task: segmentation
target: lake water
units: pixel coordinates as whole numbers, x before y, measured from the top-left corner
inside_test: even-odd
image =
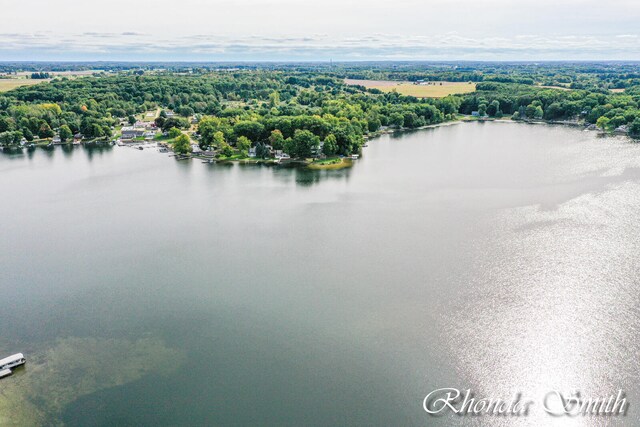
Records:
[[[502,123],[474,123],[381,137],[372,141],[351,170],[322,171],[177,161],[153,150],[70,148],[0,155],[0,296],[0,358],[22,350],[30,362],[0,384],[0,424],[135,425],[378,425],[567,425],[640,424],[640,336],[640,145],[569,128]],[[421,407],[428,392],[441,387],[472,388],[477,395],[508,398],[517,391],[536,401],[528,418],[429,416]],[[538,403],[546,391],[576,389],[591,397],[625,391],[631,407],[624,418],[551,418]]]

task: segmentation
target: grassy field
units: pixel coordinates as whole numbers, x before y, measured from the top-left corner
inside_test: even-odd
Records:
[[[360,85],[369,88],[375,88],[387,92],[396,91],[403,95],[414,96],[420,98],[441,98],[450,95],[474,92],[476,88],[475,83],[461,82],[429,82],[430,84],[417,85],[410,82],[363,80],[346,79],[345,83],[351,85]]]
[[[33,79],[35,80],[29,79],[0,79],[0,92],[4,92],[23,86],[33,85],[45,82],[49,80],[43,79],[44,80]]]
[[[154,111],[149,111],[145,113],[138,115],[138,119],[139,119],[144,122],[153,122],[160,114],[160,108],[159,108]]]

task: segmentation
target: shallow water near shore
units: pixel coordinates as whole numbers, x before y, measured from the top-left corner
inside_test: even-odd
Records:
[[[0,382],[0,424],[17,425],[389,425],[640,425],[638,357],[640,350],[640,146],[622,138],[604,138],[567,127],[502,123],[464,123],[451,126],[382,136],[371,141],[351,169],[321,171],[249,165],[214,165],[175,160],[157,152],[119,147],[69,148],[0,155],[0,231],[1,357],[20,351],[29,359],[27,366]],[[517,391],[536,402],[527,418],[428,416],[421,407],[427,393],[441,387],[470,388],[479,396],[509,398]],[[544,413],[540,401],[547,391],[577,389],[589,396],[605,396],[624,390],[631,406],[625,417],[553,418]]]

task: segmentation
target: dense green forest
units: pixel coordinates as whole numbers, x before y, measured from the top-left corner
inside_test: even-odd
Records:
[[[262,153],[266,145],[285,150],[295,157],[307,157],[320,147],[325,155],[347,155],[357,152],[367,136],[374,134],[384,127],[415,128],[455,119],[460,114],[532,120],[563,120],[593,124],[607,130],[623,127],[633,137],[640,137],[640,64],[510,64],[346,63],[333,65],[311,64],[219,65],[212,64],[127,66],[121,64],[104,72],[81,78],[54,77],[50,82],[16,89],[0,94],[0,144],[9,145],[36,138],[50,138],[57,134],[64,140],[80,132],[85,139],[112,138],[122,121],[148,111],[160,109],[176,112],[175,116],[160,115],[155,122],[164,132],[174,128],[189,129],[192,116],[199,120],[196,136],[202,149],[216,148],[228,151],[233,147],[244,151],[253,146]],[[477,92],[438,99],[424,99],[344,84],[344,78],[401,80],[464,81],[477,82]],[[0,69],[9,74],[16,71],[19,64],[1,64]],[[24,67],[20,69],[41,76],[44,69]],[[65,70],[62,64],[50,65],[49,70]],[[74,64],[70,66],[91,68],[90,64]]]

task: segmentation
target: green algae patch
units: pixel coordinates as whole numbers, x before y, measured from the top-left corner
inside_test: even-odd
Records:
[[[28,354],[26,367],[16,369],[13,376],[0,381],[0,426],[13,426],[62,425],[59,416],[66,406],[81,397],[101,390],[126,384],[137,380],[149,373],[172,373],[185,362],[186,356],[183,352],[167,347],[161,339],[145,338],[137,340],[91,338],[66,338],[56,342],[54,346],[38,354]]]

